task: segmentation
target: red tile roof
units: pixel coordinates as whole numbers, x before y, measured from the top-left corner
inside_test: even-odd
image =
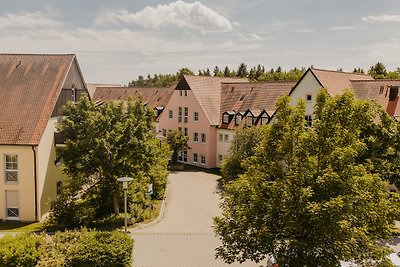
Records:
[[[92,99],[93,102],[98,104],[107,101],[128,101],[129,97],[130,99],[135,100],[142,96],[144,103],[154,108],[160,108],[162,109],[166,106],[174,91],[173,87],[168,88],[166,87],[97,87]]]
[[[388,114],[397,118],[400,117],[400,108],[398,104],[399,97],[398,95],[392,100],[394,101],[389,101],[389,98],[391,87],[395,87],[400,88],[400,80],[366,80],[362,81],[352,81],[352,86],[354,90],[355,96],[358,99],[373,99],[377,101],[384,109]]]
[[[189,87],[192,91],[203,110],[211,125],[218,125],[219,123],[220,112],[221,102],[221,84],[229,82],[246,82],[246,79],[236,78],[223,77],[203,76],[188,76],[184,75],[183,77],[186,81]]]
[[[92,99],[93,97],[95,92],[98,87],[122,87],[122,85],[118,84],[104,84],[90,83],[86,83],[86,84],[88,91],[89,94]]]
[[[44,130],[54,108],[61,90],[71,66],[76,58],[73,54],[34,55],[22,54],[0,54],[0,105],[1,109],[0,116],[0,144],[21,145],[38,145]]]
[[[331,96],[343,93],[345,89],[351,89],[352,87],[351,80],[373,80],[373,78],[369,75],[353,73],[337,71],[326,70],[316,69],[310,69],[314,75],[322,85],[322,86],[328,90],[328,92]]]

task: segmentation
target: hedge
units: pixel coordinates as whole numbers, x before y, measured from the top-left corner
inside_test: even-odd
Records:
[[[91,231],[84,229],[80,231],[57,232],[53,235],[47,235],[43,234],[39,235],[34,234],[14,236],[7,236],[0,239],[0,266],[21,267],[28,267],[32,266],[41,267],[84,267],[88,266],[101,267],[120,267],[131,266],[132,259],[133,241],[130,237],[123,233],[115,231],[110,232],[100,231]]]

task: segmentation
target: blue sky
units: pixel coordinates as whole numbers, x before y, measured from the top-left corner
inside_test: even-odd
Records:
[[[378,61],[383,62],[390,71],[400,66],[400,0],[221,0],[217,1],[203,0],[198,1],[124,0],[66,0],[0,0],[0,53],[76,53],[82,70],[87,82],[126,84],[140,74],[173,73],[181,67],[187,67],[195,71],[216,66],[235,68],[243,61],[249,66],[261,64],[268,68],[280,66],[284,69],[314,65],[319,68],[336,69],[341,67],[350,72],[355,66],[367,69]]]

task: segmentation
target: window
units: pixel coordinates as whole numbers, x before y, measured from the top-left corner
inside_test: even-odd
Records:
[[[165,137],[167,134],[167,129],[162,129],[162,135]]]
[[[307,94],[306,96],[306,100],[307,102],[311,102],[312,100],[312,95],[311,94]]]
[[[8,182],[17,182],[18,180],[18,159],[17,155],[5,155],[5,181]]]
[[[223,156],[222,155],[218,155],[218,159],[219,163],[221,163],[223,159]]]
[[[7,219],[9,219],[14,220],[19,218],[19,195],[18,191],[13,191],[7,190],[5,191],[6,203],[6,213]]]
[[[241,121],[242,118],[241,114],[237,114],[236,116],[235,123],[237,125],[239,125]]]
[[[229,123],[229,114],[223,114],[223,123]]]
[[[201,135],[201,141],[202,143],[206,143],[206,136],[203,132]]]
[[[195,143],[198,143],[199,139],[199,136],[197,132],[194,133],[194,138],[193,138]]]
[[[311,127],[312,125],[312,116],[310,115],[306,115],[305,118],[306,123],[305,124],[306,127]]]
[[[262,115],[260,124],[263,125],[267,124],[268,122],[268,117],[267,116],[263,116]]]
[[[193,153],[193,163],[198,163],[198,154],[197,153]]]
[[[178,131],[182,133],[182,127],[178,127]]]
[[[185,127],[184,130],[184,136],[188,136],[188,128]]]
[[[181,123],[182,121],[182,107],[178,107],[178,123]]]
[[[199,121],[199,113],[198,112],[194,112],[194,121],[197,122]]]
[[[184,150],[180,152],[178,156],[178,160],[182,162],[187,162],[187,150]]]
[[[169,110],[169,119],[173,119],[173,110]]]
[[[187,90],[180,90],[180,96],[187,96]]]
[[[223,140],[223,134],[219,134],[219,141],[222,142]]]
[[[56,184],[56,193],[57,197],[62,195],[63,185],[63,181],[58,181]]]
[[[224,140],[225,142],[229,142],[229,135],[227,134],[224,135]]]
[[[201,164],[204,165],[206,164],[206,159],[204,155],[201,155]]]
[[[253,116],[249,115],[247,115],[246,120],[248,128],[249,127],[253,125]]]
[[[71,100],[72,102],[76,102],[76,90],[74,85],[72,85],[71,92]]]
[[[184,110],[184,123],[188,123],[188,107],[185,107]]]
[[[395,101],[397,99],[398,95],[398,91],[399,91],[397,86],[391,86],[389,92],[389,101]]]

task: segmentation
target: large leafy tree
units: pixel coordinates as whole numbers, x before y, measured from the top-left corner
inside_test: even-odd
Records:
[[[227,156],[222,163],[221,169],[222,179],[223,183],[227,183],[230,181],[237,179],[239,175],[244,173],[245,169],[242,165],[245,159],[254,155],[256,148],[261,139],[261,134],[262,128],[256,127],[246,127],[236,131],[235,136],[230,145],[230,148]]]
[[[306,128],[304,124],[305,107],[302,101],[295,107],[289,106],[289,97],[284,97],[279,100],[277,106],[276,123],[265,127],[260,145],[256,149],[256,154],[243,162],[245,173],[236,180],[227,185],[222,205],[222,216],[215,219],[215,230],[222,240],[222,244],[217,250],[217,256],[228,262],[251,260],[261,261],[271,254],[276,258],[279,266],[339,266],[339,260],[349,260],[364,266],[389,264],[386,258],[389,249],[378,245],[377,240],[391,238],[395,219],[399,216],[399,196],[389,192],[386,182],[379,171],[374,171],[376,163],[369,157],[366,139],[367,128],[385,127],[381,118],[382,113],[377,105],[367,101],[356,101],[351,93],[347,92],[341,96],[329,97],[326,91],[320,91],[315,108],[315,122],[313,128]]]
[[[121,184],[116,178],[128,176],[135,178],[130,186],[129,197],[137,201],[136,195],[144,194],[148,200],[147,192],[150,182],[154,185],[155,196],[162,199],[165,188],[167,173],[167,156],[169,149],[165,146],[160,147],[159,143],[152,131],[153,111],[144,105],[142,100],[124,102],[107,102],[100,106],[96,106],[86,97],[76,103],[69,103],[62,109],[63,121],[58,126],[58,130],[66,139],[65,146],[58,151],[64,171],[71,179],[64,196],[60,201],[68,204],[72,211],[82,212],[82,209],[93,210],[94,214],[90,219],[101,218],[113,212],[118,215],[120,202]],[[56,209],[62,209],[62,205],[52,205]]]
[[[181,131],[174,129],[170,131],[169,131],[166,138],[166,141],[170,147],[172,151],[172,164],[176,164],[178,160],[178,154],[182,151],[188,148],[187,144],[188,138],[188,137],[183,135]]]

